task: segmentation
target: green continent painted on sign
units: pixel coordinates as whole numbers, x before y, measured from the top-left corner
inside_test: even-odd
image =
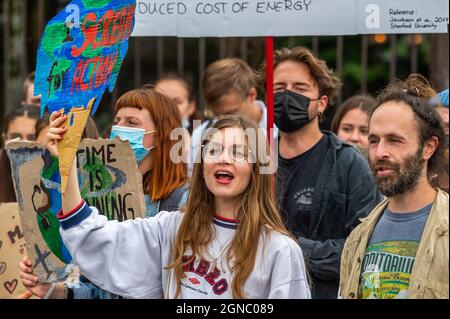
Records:
[[[65,263],[64,259],[62,255],[62,241],[60,237],[59,230],[60,225],[57,217],[53,215],[49,210],[44,212],[37,215],[37,220],[39,228],[44,240],[51,251],[64,263]],[[44,219],[46,219],[48,225],[44,226]]]
[[[90,58],[101,57],[102,55],[102,48],[92,49],[92,44],[90,44],[86,50],[82,52],[82,57],[85,58]]]
[[[58,158],[52,155],[51,156],[52,161],[51,164],[48,168],[44,168],[42,171],[41,176],[46,179],[51,179],[51,178],[54,174],[56,172],[59,170],[59,162]]]
[[[111,2],[113,1],[111,0],[82,0],[83,5],[87,8],[100,8],[105,6]]]
[[[61,45],[68,36],[68,30],[65,25],[65,23],[57,23],[47,26],[45,31],[45,35],[42,40],[42,46],[45,51],[49,55],[51,59],[54,59],[54,53],[56,49],[61,48]]]
[[[81,192],[82,198],[89,198],[90,193],[95,192],[106,189],[111,186],[113,182],[113,178],[108,170],[103,164],[101,160],[96,156],[92,163],[85,163],[83,167],[84,171],[89,177],[82,186],[82,190]]]
[[[71,66],[71,61],[70,61],[66,59],[61,59],[57,61],[56,61],[53,68],[52,67],[51,73],[49,78],[51,79],[49,89],[49,97],[51,98],[55,96],[55,94],[62,85],[62,80],[64,76],[64,74],[70,70]]]

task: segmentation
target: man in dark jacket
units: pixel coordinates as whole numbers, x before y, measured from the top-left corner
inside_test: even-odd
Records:
[[[348,144],[341,142],[332,132],[321,132],[318,121],[328,105],[337,96],[342,83],[327,66],[325,62],[318,59],[306,48],[299,47],[291,50],[282,49],[275,52],[274,64],[275,123],[281,131],[278,147],[277,197],[286,226],[298,239],[304,254],[312,279],[312,288],[313,298],[337,298],[339,284],[340,258],[345,240],[352,230],[359,222],[359,218],[366,217],[381,199],[376,187],[367,162],[355,148]]]

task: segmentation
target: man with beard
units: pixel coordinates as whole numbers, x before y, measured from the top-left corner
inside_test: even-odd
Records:
[[[378,194],[368,164],[361,154],[351,145],[340,141],[333,133],[320,130],[319,119],[327,107],[338,95],[341,85],[340,81],[327,66],[325,62],[318,59],[306,48],[299,47],[291,49],[281,49],[274,53],[275,123],[280,130],[277,181],[277,201],[286,226],[296,236],[304,254],[312,281],[312,294],[315,299],[338,298],[340,256],[345,240],[350,233],[359,223],[359,218],[366,217],[382,198]],[[260,75],[261,81],[265,76],[264,65]]]
[[[369,149],[370,165],[380,192],[387,197],[351,234],[345,244],[341,264],[340,294],[342,298],[361,299],[375,298],[386,299],[449,298],[449,275],[448,260],[449,256],[448,223],[449,197],[436,182],[443,181],[430,178],[436,174],[441,175],[445,174],[444,143],[445,135],[439,116],[425,92],[430,89],[428,81],[419,75],[412,75],[404,82],[397,82],[387,87],[378,98],[379,103],[370,120],[369,135]]]

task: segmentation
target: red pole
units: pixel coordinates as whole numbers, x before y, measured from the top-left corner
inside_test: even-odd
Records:
[[[266,47],[266,94],[267,116],[267,136],[269,143],[272,148],[273,135],[274,113],[274,102],[273,81],[274,77],[273,73],[274,59],[274,37],[266,37],[265,43]]]
[[[274,38],[268,36],[265,41],[266,47],[266,94],[267,116],[267,137],[270,149],[271,162],[273,163],[274,159],[274,147],[275,147],[273,131],[274,121],[274,92],[273,88],[274,76]],[[272,191],[274,198],[276,194],[276,185],[275,178],[273,178]]]

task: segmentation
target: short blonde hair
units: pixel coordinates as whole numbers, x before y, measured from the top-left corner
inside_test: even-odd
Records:
[[[243,60],[235,58],[225,58],[210,64],[204,72],[202,84],[204,97],[206,102],[206,111],[210,112],[223,96],[232,93],[236,93],[243,100],[247,97],[251,89],[256,87],[256,75],[248,64]]]

